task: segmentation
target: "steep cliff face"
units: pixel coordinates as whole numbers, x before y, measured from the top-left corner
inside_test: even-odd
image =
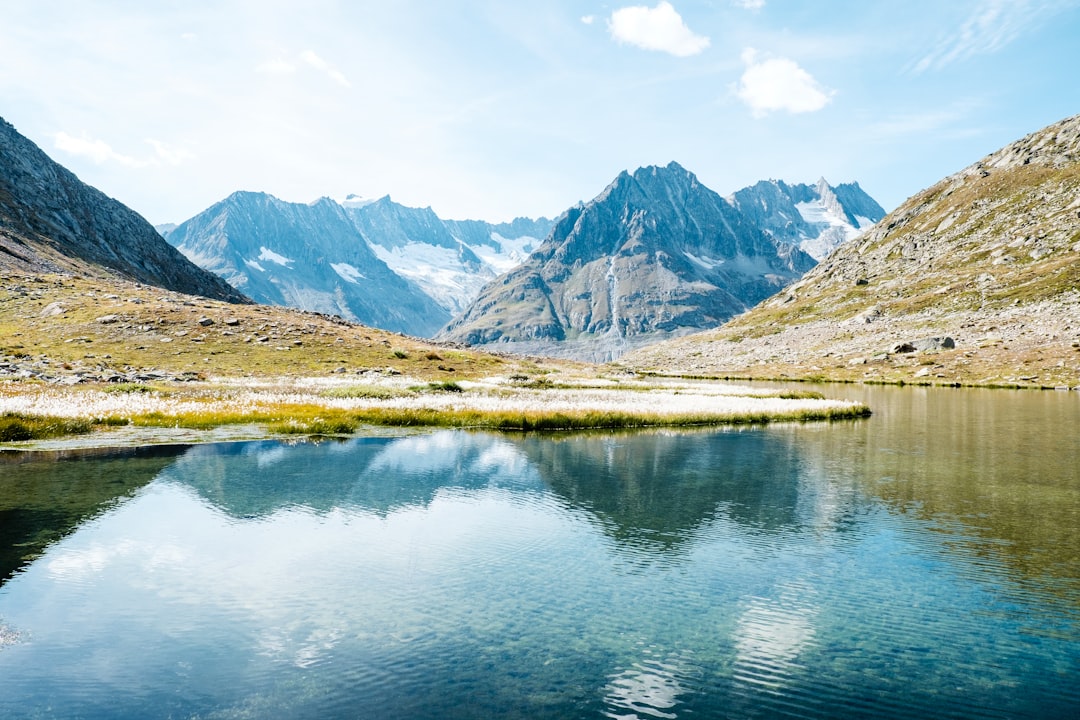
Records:
[[[264,193],[237,192],[172,230],[167,239],[196,264],[220,276],[259,302],[333,314],[377,327],[422,336],[431,334],[449,319],[449,313],[411,283],[396,274],[376,256],[341,205],[325,198],[310,204],[287,203]]]
[[[8,123],[0,119],[0,267],[29,272],[72,272],[91,276],[112,275],[181,292],[234,302],[246,302],[247,298],[220,278],[195,266],[168,244],[149,223],[132,210],[82,182],[72,173],[53,161],[33,143],[21,135]]]
[[[1080,193],[1080,115],[1026,136],[917,194],[858,239],[840,247],[800,281],[718,330],[650,348],[626,359],[635,366],[699,373],[790,375],[822,375],[848,378],[1065,385],[1080,384]]]
[[[814,265],[814,259],[788,243],[778,243],[754,225],[728,201],[701,184],[694,175],[673,162],[669,166],[641,168],[632,175],[624,172],[593,201],[573,208],[559,218],[547,239],[521,266],[488,285],[473,304],[438,336],[474,345],[509,344],[514,350],[606,360],[638,345],[716,325],[761,300],[797,278]]]

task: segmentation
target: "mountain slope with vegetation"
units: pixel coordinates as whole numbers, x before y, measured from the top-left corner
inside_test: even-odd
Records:
[[[753,377],[793,377],[895,382],[962,383],[1057,387],[1080,385],[1080,115],[1040,130],[988,156],[909,199],[866,234],[842,246],[798,282],[719,328],[648,348],[623,358],[629,367],[661,373]]]

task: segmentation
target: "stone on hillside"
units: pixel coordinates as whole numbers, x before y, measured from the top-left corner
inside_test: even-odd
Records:
[[[890,354],[901,354],[919,351],[921,352],[934,350],[951,349],[955,348],[955,343],[952,337],[932,337],[898,343],[892,346],[890,350]]]

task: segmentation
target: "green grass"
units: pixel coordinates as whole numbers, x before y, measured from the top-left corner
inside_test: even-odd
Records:
[[[687,413],[674,415],[604,411],[557,412],[527,411],[523,412],[420,408],[373,408],[346,410],[304,404],[279,406],[252,412],[194,412],[175,414],[157,412],[131,416],[108,416],[92,420],[72,419],[9,413],[0,417],[0,441],[7,442],[42,439],[88,433],[96,428],[123,425],[196,429],[205,430],[227,425],[250,424],[264,425],[269,432],[291,435],[351,435],[362,426],[477,428],[510,431],[538,431],[732,425],[756,425],[778,422],[834,421],[867,417],[871,411],[864,406],[782,413],[720,414]],[[802,397],[818,397],[818,393],[795,393]]]
[[[71,435],[88,434],[93,428],[93,424],[90,420],[65,418],[17,413],[6,413],[0,416],[0,442],[12,442],[45,439]]]

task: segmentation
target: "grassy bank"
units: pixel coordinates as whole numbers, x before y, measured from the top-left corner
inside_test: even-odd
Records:
[[[326,386],[334,381],[325,377],[256,384],[241,380],[150,386],[60,388],[10,384],[0,387],[0,409],[11,428],[2,441],[15,442],[122,427],[208,429],[240,425],[258,425],[268,434],[303,435],[345,435],[359,432],[364,426],[482,428],[515,431],[676,427],[841,420],[868,416],[871,410],[857,403],[827,400],[818,392],[771,391],[723,384],[674,381],[609,381],[606,385],[591,378],[537,388],[501,378],[410,386],[405,378],[386,384]]]

